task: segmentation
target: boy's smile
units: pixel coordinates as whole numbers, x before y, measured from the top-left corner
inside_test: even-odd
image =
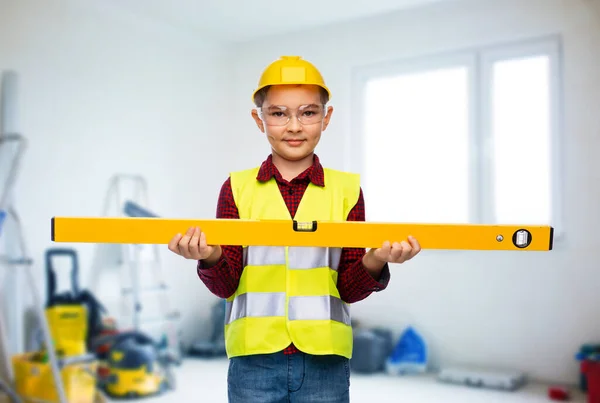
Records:
[[[321,134],[328,126],[333,110],[331,106],[326,109],[321,100],[321,92],[318,86],[308,85],[278,85],[270,87],[262,107],[258,110],[254,108],[252,115],[261,132],[265,133],[272,149],[273,155],[273,162],[277,165],[287,165],[291,162],[295,165],[302,165],[305,170],[312,162],[313,153],[321,138]]]
[[[289,146],[294,147],[298,147],[304,144],[304,140],[300,139],[290,139],[288,140],[284,140]]]

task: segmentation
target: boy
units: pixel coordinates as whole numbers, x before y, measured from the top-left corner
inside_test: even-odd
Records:
[[[178,255],[198,261],[198,275],[212,293],[227,300],[225,335],[227,350],[230,361],[228,375],[228,398],[231,403],[244,402],[349,402],[349,360],[352,350],[352,331],[348,304],[362,300],[373,292],[385,289],[390,279],[388,262],[401,263],[414,257],[421,249],[414,237],[402,242],[385,242],[379,249],[341,248],[310,248],[282,247],[251,247],[212,245],[200,228],[190,228],[186,234],[177,234],[170,242],[169,249]],[[285,56],[265,68],[253,97],[256,108],[252,110],[252,117],[271,145],[272,152],[260,167],[232,173],[222,186],[217,211],[217,218],[312,220],[365,220],[364,200],[357,175],[323,168],[314,151],[332,116],[333,108],[326,105],[331,95],[319,71],[310,63],[296,56]]]

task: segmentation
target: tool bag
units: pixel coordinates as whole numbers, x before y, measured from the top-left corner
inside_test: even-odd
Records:
[[[75,250],[66,248],[53,248],[47,250],[45,254],[47,282],[47,300],[45,313],[47,318],[53,343],[58,355],[65,357],[81,355],[89,351],[92,337],[99,332],[102,326],[101,319],[101,314],[105,309],[88,290],[79,290],[79,270],[78,257]],[[65,256],[71,259],[71,290],[58,294],[56,290],[57,277],[53,262],[53,258]]]

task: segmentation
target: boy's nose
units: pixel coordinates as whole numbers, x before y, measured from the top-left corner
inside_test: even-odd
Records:
[[[288,123],[288,127],[287,127],[289,131],[296,132],[300,131],[302,127],[301,123],[299,121],[296,116],[292,116],[290,119],[290,121]]]

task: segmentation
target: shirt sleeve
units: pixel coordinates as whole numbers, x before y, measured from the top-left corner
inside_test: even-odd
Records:
[[[375,279],[367,270],[362,263],[362,259],[366,252],[365,248],[343,248],[340,263],[338,269],[338,281],[337,286],[342,300],[347,303],[352,303],[360,301],[368,297],[371,293],[380,291],[386,288],[390,280],[390,274],[389,265],[386,263],[381,272],[379,279]],[[365,206],[363,193],[361,188],[358,201],[351,211],[348,216],[347,221],[365,221]]]
[[[228,298],[234,293],[238,286],[243,269],[243,246],[233,246],[221,245],[222,253],[221,257],[215,265],[211,267],[205,267],[203,261],[198,261],[197,266],[197,272],[200,279],[209,290],[213,294],[221,298]],[[233,197],[230,178],[228,178],[222,186],[219,196],[216,214],[216,218],[220,218],[239,219],[239,213]]]

